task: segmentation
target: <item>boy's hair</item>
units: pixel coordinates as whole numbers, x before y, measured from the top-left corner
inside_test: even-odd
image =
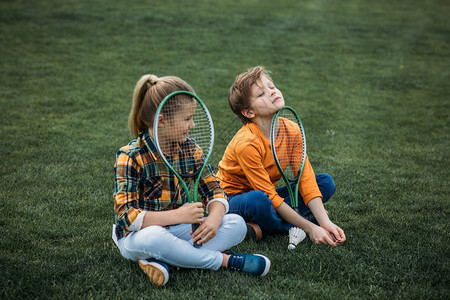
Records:
[[[183,80],[174,76],[167,76],[159,78],[152,74],[148,74],[141,77],[136,84],[133,95],[133,103],[128,122],[130,129],[134,137],[138,136],[140,132],[148,128],[153,128],[153,125],[155,114],[159,105],[166,96],[173,92],[182,90],[192,92],[190,93],[195,93],[191,86]]]
[[[272,80],[268,71],[262,66],[258,66],[251,68],[246,72],[239,74],[236,78],[230,90],[229,95],[229,104],[231,109],[241,120],[245,124],[249,123],[252,121],[246,117],[242,114],[242,110],[247,109],[251,107],[250,99],[251,93],[251,86],[261,79],[262,75],[266,76],[271,82]]]

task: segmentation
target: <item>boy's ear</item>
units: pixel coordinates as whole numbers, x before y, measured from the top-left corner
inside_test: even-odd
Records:
[[[249,119],[251,119],[255,117],[255,115],[253,111],[249,109],[243,109],[241,112],[242,115]]]

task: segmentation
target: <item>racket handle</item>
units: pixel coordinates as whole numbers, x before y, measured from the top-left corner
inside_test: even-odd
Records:
[[[195,232],[200,225],[200,223],[193,223],[192,226],[192,232]],[[194,242],[193,245],[195,248],[199,248],[203,246],[202,245],[197,243],[198,242]]]

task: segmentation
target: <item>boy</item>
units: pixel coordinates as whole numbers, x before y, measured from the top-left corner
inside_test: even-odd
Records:
[[[323,205],[333,194],[335,190],[334,182],[328,174],[321,174],[315,175],[307,156],[300,181],[299,194],[299,206],[302,216],[296,213],[288,204],[290,200],[286,187],[276,189],[275,184],[281,178],[274,161],[270,147],[270,129],[272,119],[275,113],[285,105],[282,93],[275,87],[269,74],[263,67],[257,66],[237,76],[229,95],[229,104],[233,112],[240,118],[244,125],[236,134],[228,146],[219,165],[219,171],[217,175],[221,186],[229,196],[229,212],[241,215],[248,224],[249,234],[260,240],[263,234],[270,234],[287,233],[292,226],[302,228],[315,244],[326,244],[336,246],[345,242],[346,238],[343,230],[331,221]]]

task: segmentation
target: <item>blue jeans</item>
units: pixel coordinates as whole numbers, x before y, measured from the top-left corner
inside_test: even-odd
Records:
[[[278,215],[269,198],[264,192],[253,190],[248,192],[231,195],[229,195],[229,213],[240,214],[246,222],[254,223],[259,225],[263,232],[263,234],[270,234],[287,233],[292,226],[291,224],[285,221]],[[334,182],[329,174],[324,173],[320,174],[316,174],[316,179],[319,189],[323,196],[322,201],[324,203],[329,200],[334,193],[336,189]],[[312,212],[304,203],[300,193],[298,201],[301,216],[305,216]],[[277,189],[278,194],[284,199],[284,202],[290,205],[290,199],[287,187],[282,187]]]
[[[219,269],[223,261],[223,256],[221,252],[230,248],[240,243],[244,239],[247,230],[243,219],[239,216],[235,214],[227,214],[223,218],[217,232],[216,236],[206,243],[200,248],[193,247],[191,234],[192,228],[191,224],[182,224],[171,226],[167,229],[160,226],[149,226],[134,232],[116,242],[122,256],[133,261],[152,258],[159,260],[173,266],[185,268]],[[115,234],[115,230],[113,230],[113,241]]]

